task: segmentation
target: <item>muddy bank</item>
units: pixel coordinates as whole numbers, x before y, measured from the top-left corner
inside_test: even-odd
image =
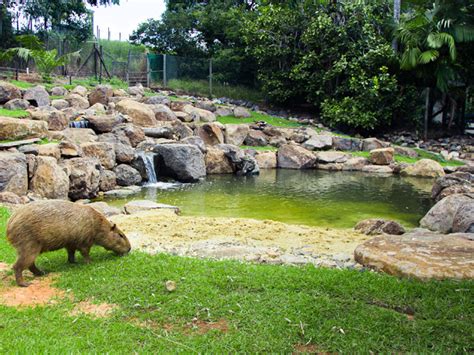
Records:
[[[302,264],[309,263],[325,266],[353,267],[355,263],[353,259],[353,251],[357,246],[371,237],[346,229],[333,229],[287,224],[279,222],[264,220],[178,216],[171,211],[149,211],[130,215],[119,215],[111,218],[127,235],[131,242],[133,248],[150,253],[166,252],[177,255],[221,259],[234,259],[259,262],[282,264]]]

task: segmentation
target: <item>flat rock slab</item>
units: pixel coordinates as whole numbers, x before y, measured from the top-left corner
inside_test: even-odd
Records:
[[[356,248],[354,254],[355,260],[365,266],[394,275],[412,277],[420,279],[474,279],[474,234],[468,233],[458,233],[445,235],[432,232],[422,229],[416,229],[412,232],[399,236],[384,235],[376,237],[367,241]]]

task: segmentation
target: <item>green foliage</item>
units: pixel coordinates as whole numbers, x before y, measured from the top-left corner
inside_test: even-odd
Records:
[[[419,156],[417,158],[413,158],[403,155],[395,154],[394,158],[396,162],[400,163],[404,163],[413,164],[422,159],[430,159],[436,161],[441,165],[445,167],[448,166],[461,166],[466,165],[462,162],[457,160],[452,160],[448,161],[444,159],[441,155],[416,148],[416,150]],[[354,156],[368,158],[370,157],[370,152],[361,151],[359,152],[351,152],[350,154]]]
[[[265,151],[269,151],[274,152],[278,151],[278,148],[273,146],[240,146],[241,149],[248,150]]]
[[[11,110],[3,108],[0,108],[0,116],[6,117],[21,118],[25,118],[30,116],[30,115],[27,111],[20,109]]]
[[[273,126],[278,127],[289,127],[287,128],[303,126],[298,122],[288,120],[283,118],[272,116],[265,114],[251,111],[251,117],[245,118],[239,118],[232,116],[223,116],[217,118],[218,122],[225,124],[235,124],[250,123],[254,123],[258,121],[263,121]]]

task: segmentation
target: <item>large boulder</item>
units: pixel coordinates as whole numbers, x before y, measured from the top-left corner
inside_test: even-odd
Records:
[[[25,110],[29,108],[30,104],[27,100],[21,99],[13,99],[4,104],[4,108],[10,110]]]
[[[117,115],[106,115],[90,116],[86,119],[89,123],[89,127],[97,133],[106,133],[111,132],[114,127],[124,121],[123,117],[119,114]]]
[[[452,232],[453,228],[454,217],[460,209],[464,209],[474,201],[474,194],[453,194],[444,198],[434,205],[420,221],[420,226],[430,230],[442,233],[448,233]]]
[[[85,157],[96,158],[100,161],[101,165],[106,169],[110,169],[114,168],[116,161],[116,157],[114,147],[111,143],[97,142],[93,142],[91,143],[85,143],[81,145],[81,148]]]
[[[97,197],[99,191],[100,177],[100,172],[101,168],[99,160],[92,158],[74,158],[63,161],[64,166],[69,176],[70,187],[69,188],[69,197],[73,200],[84,199],[88,199]]]
[[[401,175],[409,176],[428,177],[438,177],[446,175],[443,168],[439,163],[433,160],[429,159],[421,159],[414,164],[410,165],[405,168],[401,170]]]
[[[379,149],[388,147],[390,145],[388,142],[384,142],[379,140],[376,138],[367,138],[362,141],[362,150],[365,151],[371,151],[375,149]]]
[[[40,107],[45,106],[49,106],[50,104],[50,98],[48,93],[44,87],[42,86],[34,86],[36,87],[28,88],[23,96],[23,99],[27,100],[32,106]]]
[[[337,136],[333,136],[333,149],[343,151],[358,151],[361,149],[362,145],[360,139],[354,138],[349,138]]]
[[[56,96],[66,96],[68,94],[68,90],[66,88],[59,86],[55,87],[54,86],[51,90],[51,95]]]
[[[65,140],[66,141],[61,141],[58,146],[59,147],[61,156],[65,158],[70,158],[79,157],[83,154],[82,150],[79,145],[76,144],[72,142]]]
[[[95,142],[99,139],[95,133],[92,129],[86,128],[68,128],[62,131],[65,139],[75,144],[80,144],[78,145],[85,143]]]
[[[474,233],[474,198],[472,201],[462,205],[462,207],[458,209],[453,218],[452,232],[457,233],[457,232],[466,233]]]
[[[100,181],[99,185],[100,191],[109,191],[115,189],[117,185],[115,172],[108,170],[102,169],[100,173]]]
[[[178,119],[175,113],[167,106],[163,104],[155,104],[157,105],[152,105],[151,107],[155,115],[156,120],[161,121],[175,121]]]
[[[260,169],[273,169],[277,167],[277,156],[275,152],[269,151],[258,151],[255,156],[255,158]]]
[[[463,193],[474,192],[473,184],[474,180],[474,175],[467,172],[457,172],[450,174],[437,178],[432,188],[431,197],[437,201],[449,195],[457,193]]]
[[[236,146],[228,144],[220,144],[220,145],[215,146],[224,151],[226,157],[227,157],[233,168],[234,173],[238,176],[242,176],[255,175],[259,174],[259,167],[255,158],[248,154],[240,148]]]
[[[155,114],[150,106],[130,99],[124,99],[117,103],[116,110],[131,117],[133,124],[143,127],[151,127],[156,125],[157,121],[155,117]]]
[[[69,107],[69,102],[64,99],[53,99],[51,102],[51,106],[57,109],[57,110],[61,110],[65,109]]]
[[[47,136],[48,126],[47,122],[41,121],[31,120],[14,118],[4,117],[0,117],[0,140],[17,140],[35,138],[43,138]]]
[[[30,111],[32,119],[44,121],[48,123],[48,129],[55,131],[61,131],[68,127],[69,121],[65,114],[51,106],[42,107],[33,111]]]
[[[154,146],[153,150],[156,154],[155,159],[155,167],[157,167],[157,175],[160,176],[169,177],[184,182],[193,182],[198,180],[206,175],[206,169],[204,156],[200,150],[195,145],[175,144],[162,144]]]
[[[76,87],[72,89],[71,94],[74,94],[79,95],[84,97],[86,96],[88,91],[86,87],[79,85],[76,86]]]
[[[327,151],[323,152],[320,152],[316,153],[316,158],[318,163],[324,164],[337,163],[342,163],[346,162],[349,158],[350,156],[347,154],[343,152],[333,151]]]
[[[59,160],[61,157],[61,151],[58,143],[46,143],[48,144],[44,144],[38,145],[37,151],[39,156],[45,156],[54,158],[55,160]]]
[[[234,145],[239,146],[243,145],[244,141],[247,136],[249,132],[249,126],[246,124],[229,124],[225,125],[225,132],[224,136],[225,140],[225,143]]]
[[[3,104],[11,100],[16,99],[21,99],[22,95],[20,89],[16,87],[16,86],[6,82],[0,81],[0,104]]]
[[[343,165],[342,170],[347,171],[361,171],[364,167],[365,166],[369,164],[369,160],[363,157],[352,157],[347,160]]]
[[[309,150],[321,150],[330,149],[332,146],[333,137],[329,135],[324,135],[320,134],[322,135],[317,135],[313,136],[307,140],[302,144],[303,147]]]
[[[370,161],[375,165],[389,165],[393,162],[394,158],[394,149],[392,148],[381,148],[377,149],[374,149],[370,151]]]
[[[202,139],[206,145],[211,145],[211,146],[224,143],[224,135],[222,129],[222,124],[217,122],[213,123],[206,123],[196,128],[196,135]]]
[[[89,108],[89,101],[84,97],[78,94],[71,92],[67,97],[66,95],[65,100],[68,102],[69,106],[75,109],[85,110],[85,109]]]
[[[35,194],[41,197],[52,199],[67,199],[69,190],[69,177],[62,167],[59,166],[55,158],[43,156],[38,156],[36,159],[34,172],[30,184],[30,190]]]
[[[235,117],[240,118],[247,118],[251,117],[251,114],[246,108],[237,106],[237,107],[234,108],[233,113]]]
[[[207,153],[205,157],[206,171],[207,174],[232,174],[234,170],[232,165],[223,150],[216,147],[208,147]]]
[[[279,168],[294,169],[310,169],[315,167],[316,161],[316,156],[310,151],[304,148],[297,145],[292,144],[288,144],[280,147],[277,154],[277,164]]]
[[[178,110],[189,114],[193,116],[193,115],[199,117],[199,121],[204,122],[212,122],[216,121],[216,117],[215,114],[209,111],[198,108],[191,105],[183,105],[182,110]]]
[[[354,228],[355,230],[368,235],[388,234],[393,235],[400,235],[405,233],[405,228],[397,222],[393,221],[389,221],[382,219],[367,219],[359,222]]]
[[[355,249],[354,256],[356,261],[365,266],[394,275],[422,279],[474,279],[474,243],[472,239],[472,234],[457,233],[448,235],[439,234],[420,229],[418,229],[400,236],[386,235],[373,238],[360,245]]]
[[[88,96],[89,104],[91,106],[95,105],[97,103],[104,104],[102,105],[107,105],[109,101],[109,98],[113,96],[113,90],[110,86],[106,85],[98,85],[90,92]]]
[[[26,155],[19,153],[14,153],[0,152],[0,192],[8,191],[21,196],[27,194],[28,184],[28,173]]]
[[[268,143],[268,136],[263,132],[259,130],[250,129],[248,134],[244,141],[244,144],[248,146],[266,146]]]
[[[126,124],[121,124],[115,127],[112,131],[113,134],[119,138],[120,142],[126,144],[127,140],[132,147],[136,147],[140,143],[146,140],[145,134],[143,128],[133,124],[128,123]]]
[[[115,155],[117,163],[123,163],[128,164],[132,162],[135,157],[135,150],[129,145],[121,143],[114,143],[113,145],[114,147]]]
[[[119,164],[114,170],[116,177],[116,181],[118,185],[123,186],[128,186],[137,185],[142,182],[142,178],[139,171],[132,167],[128,165],[124,164]]]

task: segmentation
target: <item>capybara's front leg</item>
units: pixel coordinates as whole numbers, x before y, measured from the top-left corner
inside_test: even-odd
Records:
[[[90,255],[89,255],[91,247],[90,246],[88,247],[81,247],[79,250],[84,259],[84,261],[87,265],[88,264],[91,262]]]
[[[37,267],[34,262],[33,263],[29,268],[30,271],[36,276],[44,276],[46,273],[43,271],[37,268]]]
[[[74,264],[76,262],[75,259],[75,253],[76,249],[74,248],[67,248],[68,256],[68,262]]]
[[[25,282],[23,276],[23,271],[27,268],[28,268],[35,263],[34,262],[38,254],[39,253],[29,253],[26,255],[20,252],[17,260],[13,267],[14,272],[17,285],[21,287],[26,287],[30,285],[30,283]]]

